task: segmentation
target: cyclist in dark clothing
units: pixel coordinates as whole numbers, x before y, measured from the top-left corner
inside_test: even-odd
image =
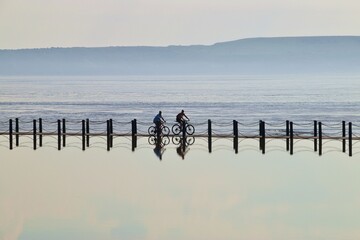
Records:
[[[183,109],[178,115],[177,113],[176,120],[179,124],[181,124],[185,121],[185,117],[188,122],[189,120],[189,119],[185,114]]]

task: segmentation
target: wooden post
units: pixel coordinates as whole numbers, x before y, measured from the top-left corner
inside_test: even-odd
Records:
[[[85,124],[85,120],[82,120],[82,150],[85,151],[86,147],[86,131]]]
[[[182,140],[181,138],[183,151],[184,153],[186,149],[186,123],[184,120],[182,123]]]
[[[317,149],[317,124],[318,126],[317,121],[314,121],[314,134],[313,132],[314,138],[314,150],[316,153]]]
[[[345,121],[342,121],[342,139],[343,137],[342,142],[342,152],[344,152],[345,154],[346,150],[346,125]]]
[[[135,151],[135,120],[132,120],[131,123],[132,138],[132,151]]]
[[[110,148],[114,147],[113,146],[113,120],[111,119],[109,120],[110,128]]]
[[[290,140],[289,138],[290,134],[289,127],[290,123],[289,120],[286,120],[286,151],[289,151],[290,144]]]
[[[236,155],[238,152],[238,122],[235,120],[233,120],[233,129],[234,133],[233,131],[234,137],[234,148]]]
[[[212,126],[211,121],[212,120],[208,119],[208,150],[210,154],[212,151]]]
[[[33,149],[36,150],[37,145],[36,136],[37,138],[36,134],[37,135],[36,133],[37,129],[36,124],[36,120],[33,120]]]
[[[347,123],[349,124],[348,127],[349,135],[348,133],[349,137],[348,135],[349,149],[349,155],[351,158],[352,154],[352,122]]]
[[[107,128],[106,126],[107,130],[106,128],[107,138],[106,138],[107,140],[107,151],[110,151],[110,120],[107,120],[106,122]]]
[[[64,119],[62,119],[62,132],[63,146],[64,148],[66,145],[66,120]]]
[[[262,150],[262,143],[261,139],[262,133],[262,120],[259,120],[259,150]]]
[[[288,124],[290,124],[289,128],[290,126],[290,155],[293,155],[294,143],[294,134],[293,127],[293,123],[292,121]]]
[[[11,119],[9,119],[9,149],[12,150],[13,148],[13,123],[12,125],[13,120]]]
[[[90,138],[89,134],[90,132],[89,119],[86,119],[86,146],[89,147],[90,143]]]
[[[319,122],[318,124],[319,138],[318,137],[319,141],[319,156],[323,155],[322,154],[322,122]]]
[[[42,147],[43,143],[42,145],[43,141],[42,143],[43,138],[42,134],[43,130],[42,122],[42,118],[39,118],[39,147]]]
[[[57,125],[58,129],[58,150],[61,150],[61,121],[62,120],[58,119],[57,123],[58,127]]]
[[[137,121],[138,120],[134,119],[134,133],[135,131],[134,139],[134,143],[135,149],[137,146],[137,132],[138,134],[137,129]]]
[[[17,117],[15,120],[15,128],[16,136],[15,134],[16,145],[18,148],[19,144],[19,120]]]
[[[265,121],[262,121],[262,133],[261,137],[262,145],[262,154],[265,154],[265,147],[266,143],[265,134]]]

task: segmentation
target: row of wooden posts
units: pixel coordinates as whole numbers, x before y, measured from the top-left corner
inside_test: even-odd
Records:
[[[15,145],[19,147],[19,135],[33,135],[33,149],[36,150],[37,146],[42,147],[43,145],[43,136],[52,136],[57,135],[58,150],[66,146],[66,136],[81,136],[82,140],[82,150],[84,150],[90,146],[90,136],[106,136],[107,148],[108,152],[113,146],[113,136],[131,136],[132,146],[133,152],[137,146],[137,136],[147,136],[145,135],[139,135],[137,128],[137,120],[135,119],[131,121],[131,134],[114,134],[113,127],[113,119],[106,120],[106,135],[99,133],[90,133],[90,123],[89,119],[83,120],[81,122],[81,133],[71,133],[66,131],[66,119],[57,120],[57,129],[56,133],[43,132],[43,123],[41,118],[37,120],[33,120],[33,126],[32,133],[19,131],[19,119],[15,118],[15,130],[13,127],[13,119],[9,119],[9,149],[13,149],[13,139],[15,135]],[[313,128],[313,136],[295,136],[294,133],[293,121],[286,121],[285,135],[279,136],[266,136],[265,122],[260,120],[259,123],[259,135],[255,136],[239,136],[239,122],[233,119],[233,135],[223,136],[224,137],[233,137],[233,146],[235,153],[238,153],[239,143],[238,144],[239,138],[259,138],[259,148],[265,155],[266,145],[266,138],[275,138],[286,139],[286,149],[292,156],[294,149],[294,139],[312,139],[314,144],[314,151],[318,151],[319,155],[322,155],[322,142],[324,138],[322,130],[322,122],[314,121]],[[342,151],[346,153],[346,140],[348,140],[348,152],[349,156],[352,156],[352,143],[353,139],[352,128],[352,123],[348,122],[348,135],[346,138],[346,122],[342,120],[342,136],[332,137],[327,137],[327,139],[340,140],[342,141]],[[212,141],[213,136],[212,127],[212,122],[209,118],[208,123],[208,130],[207,135],[192,135],[195,137],[208,137],[208,148],[209,152],[212,152]],[[183,130],[183,139],[186,139],[186,134]],[[39,142],[37,142],[37,135],[39,138]]]

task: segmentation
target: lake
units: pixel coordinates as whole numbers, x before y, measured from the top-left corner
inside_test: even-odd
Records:
[[[163,147],[161,159],[155,153],[155,147],[144,137],[139,137],[136,151],[132,151],[130,138],[116,137],[111,151],[106,151],[106,140],[100,137],[91,139],[91,146],[85,151],[81,151],[81,138],[67,137],[67,146],[58,152],[54,137],[44,137],[44,147],[32,151],[32,138],[21,137],[21,146],[9,151],[7,136],[0,136],[0,239],[224,239],[342,239],[358,239],[360,235],[360,148],[359,141],[354,142],[354,156],[350,158],[346,153],[341,153],[341,141],[324,141],[323,156],[313,151],[313,142],[309,140],[295,141],[294,156],[285,151],[285,140],[267,140],[266,154],[260,154],[258,140],[248,139],[239,142],[239,153],[235,154],[231,139],[214,139],[212,153],[208,152],[206,138],[197,138],[194,144],[187,147],[184,157],[179,154],[177,145],[171,142]],[[231,125],[233,119],[248,123],[256,123],[261,119],[270,122],[321,120],[333,124],[343,120],[357,122],[360,114],[360,82],[357,76],[302,76],[259,77],[241,76],[202,76],[134,77],[0,77],[0,102],[1,129],[6,130],[8,126],[8,119],[18,117],[25,123],[40,117],[49,123],[65,117],[76,123],[80,119],[89,118],[93,121],[102,121],[112,118],[119,122],[127,122],[135,118],[143,124],[144,132],[158,111],[162,110],[165,118],[171,123],[177,113],[183,108],[196,127],[211,118],[220,127]]]

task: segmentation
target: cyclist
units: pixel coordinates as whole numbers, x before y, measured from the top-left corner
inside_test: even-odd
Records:
[[[176,118],[176,122],[178,122],[182,127],[182,123],[185,121],[185,117],[188,122],[190,120],[185,114],[183,109],[179,114],[177,114]]]
[[[158,129],[162,129],[161,128],[162,123],[166,122],[162,116],[162,112],[160,110],[159,113],[154,117],[153,122],[154,123],[155,123],[157,131]]]

